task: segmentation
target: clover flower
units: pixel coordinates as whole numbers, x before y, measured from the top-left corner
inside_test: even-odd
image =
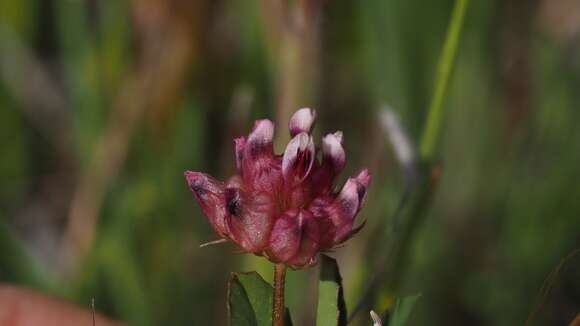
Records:
[[[335,191],[333,181],[345,166],[346,156],[342,144],[342,131],[324,135],[320,149],[316,148],[311,134],[316,118],[316,112],[307,107],[297,111],[290,120],[289,127],[292,138],[282,155],[273,154],[274,123],[266,119],[256,121],[252,131],[247,138],[241,137],[234,140],[237,173],[226,182],[221,182],[204,173],[186,171],[185,176],[188,184],[213,228],[222,239],[236,243],[243,251],[263,256],[275,263],[283,263],[296,269],[315,264],[318,251],[327,251],[344,242],[362,227],[354,227],[355,217],[363,205],[370,180],[369,172],[365,168],[355,178],[349,178],[340,191]]]

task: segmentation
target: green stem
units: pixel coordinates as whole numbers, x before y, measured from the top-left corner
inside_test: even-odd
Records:
[[[284,326],[284,321],[285,307],[284,300],[285,280],[286,266],[283,264],[276,264],[274,267],[274,284],[273,307],[273,313],[272,326]]]
[[[454,63],[468,1],[469,0],[457,0],[453,10],[450,24],[448,28],[446,39],[442,53],[438,63],[437,72],[437,76],[434,94],[428,112],[427,122],[421,139],[420,156],[422,160],[431,160],[433,155],[439,135],[443,118],[443,103],[447,90],[451,72]]]

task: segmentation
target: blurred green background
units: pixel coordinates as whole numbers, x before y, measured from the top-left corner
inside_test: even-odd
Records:
[[[361,233],[336,252],[344,280],[347,305],[352,309],[368,282],[389,239],[382,239],[405,189],[404,176],[378,117],[387,105],[396,113],[415,144],[419,143],[433,89],[437,63],[454,1],[384,0],[339,1],[173,0],[1,0],[0,7],[0,282],[20,284],[88,306],[93,296],[98,310],[134,325],[222,325],[226,323],[226,282],[231,271],[257,270],[271,280],[271,266],[262,258],[237,254],[229,244],[198,249],[198,245],[216,238],[186,185],[182,174],[185,169],[204,171],[222,179],[234,173],[233,138],[248,133],[255,118],[268,117],[278,122],[278,153],[288,139],[284,125],[295,108],[309,106],[318,110],[317,136],[342,129],[349,163],[341,181],[365,165],[374,177],[367,204],[358,219],[369,221]],[[410,323],[414,325],[521,325],[535,311],[531,325],[567,325],[580,310],[580,256],[573,256],[561,266],[547,295],[539,291],[551,271],[580,244],[580,3],[576,0],[497,0],[470,2],[448,93],[438,155],[443,173],[428,216],[417,225],[404,264],[398,265],[397,295],[422,293]],[[296,325],[314,325],[317,268],[289,273],[287,299]],[[383,292],[374,308],[386,309],[395,293]],[[364,311],[356,324],[371,324]]]

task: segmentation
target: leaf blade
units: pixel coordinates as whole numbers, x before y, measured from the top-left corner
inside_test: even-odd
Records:
[[[336,260],[323,254],[321,257],[321,262],[319,288],[317,315],[317,325],[333,325],[342,326],[346,325],[347,319],[346,306],[344,300],[342,281]]]
[[[252,307],[255,314],[255,318],[258,326],[270,326],[272,322],[272,312],[273,298],[272,294],[273,289],[271,285],[267,282],[256,272],[251,272],[247,273],[239,273],[238,277],[246,292],[249,302]]]
[[[249,300],[245,289],[239,279],[237,274],[232,273],[228,283],[228,291],[227,298],[228,296],[227,306],[229,326],[258,326],[254,311]]]
[[[249,272],[247,273],[232,273],[230,279],[228,287],[228,305],[229,323],[233,326],[272,326],[273,287],[256,272]],[[285,326],[292,326],[289,310],[286,308],[285,319],[286,321]]]

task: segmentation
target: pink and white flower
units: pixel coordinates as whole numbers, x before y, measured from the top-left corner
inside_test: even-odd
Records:
[[[355,177],[349,178],[340,191],[334,191],[333,182],[345,166],[346,156],[342,144],[342,131],[323,136],[321,149],[316,148],[311,132],[316,120],[316,111],[303,107],[295,113],[290,120],[289,127],[292,138],[282,155],[273,154],[274,124],[269,120],[257,120],[249,136],[234,139],[237,173],[226,182],[219,181],[204,173],[185,171],[187,182],[212,226],[221,238],[238,244],[244,251],[264,256],[275,263],[283,263],[294,268],[299,268],[316,264],[317,252],[326,251],[345,241],[359,229],[354,227],[355,218],[364,203],[371,176],[365,168]]]

